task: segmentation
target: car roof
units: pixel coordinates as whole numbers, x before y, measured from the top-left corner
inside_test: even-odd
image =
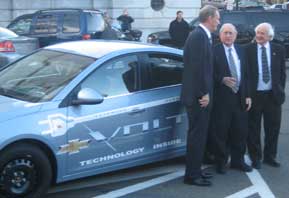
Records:
[[[160,50],[169,49],[173,52],[175,52],[179,50],[163,46],[148,44],[137,42],[114,41],[104,40],[90,40],[88,41],[78,41],[61,43],[49,46],[44,48],[45,49],[60,51],[87,56],[95,58],[99,58],[113,52],[129,51],[133,50],[138,51],[146,50],[147,51],[151,50],[154,51]]]
[[[247,9],[242,9],[240,10],[232,10],[234,11],[223,10],[219,11],[221,15],[222,14],[227,14],[242,13],[265,13],[263,14],[268,13],[287,13],[289,12],[288,10],[274,9],[265,10],[257,9],[251,9],[245,10]]]
[[[70,8],[56,8],[54,9],[44,9],[36,11],[35,13],[43,13],[58,12],[69,12],[73,11],[82,12],[87,12],[102,13],[100,10],[94,9],[86,9]]]

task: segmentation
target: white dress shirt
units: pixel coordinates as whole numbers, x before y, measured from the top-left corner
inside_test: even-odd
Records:
[[[210,41],[212,40],[211,35],[211,33],[208,28],[207,29],[204,25],[200,23],[199,25],[206,33]]]
[[[236,68],[238,79],[237,79],[238,81],[238,85],[240,85],[241,77],[241,69],[240,60],[236,51],[234,47],[234,45],[233,45],[230,47],[227,46],[223,44],[225,51],[228,64],[229,64],[229,50],[231,47],[232,51],[231,50],[232,54]]]
[[[269,42],[268,42],[263,46],[266,48],[266,52],[269,72],[270,79],[267,84],[263,81],[262,68],[262,45],[258,44],[257,43],[257,47],[258,65],[258,83],[257,90],[260,91],[264,91],[271,90],[272,88],[271,71],[271,50]]]

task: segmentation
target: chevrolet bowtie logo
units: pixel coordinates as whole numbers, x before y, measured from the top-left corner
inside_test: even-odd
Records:
[[[91,141],[90,139],[81,141],[78,139],[74,139],[76,140],[70,140],[68,143],[68,144],[60,146],[59,154],[60,152],[60,154],[67,153],[71,154],[78,153],[80,149],[82,149],[87,148],[89,144]]]

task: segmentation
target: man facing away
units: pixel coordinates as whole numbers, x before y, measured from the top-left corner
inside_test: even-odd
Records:
[[[246,49],[250,71],[252,75],[251,89],[252,103],[252,107],[249,113],[249,135],[247,144],[250,158],[252,162],[252,166],[257,169],[261,169],[261,160],[263,156],[263,162],[274,167],[279,167],[280,163],[276,160],[278,140],[281,122],[281,106],[285,100],[285,84],[286,80],[285,61],[285,49],[279,45],[271,42],[274,36],[274,31],[270,23],[260,23],[255,29],[256,36],[255,37],[256,43],[249,44]],[[264,141],[264,148],[262,153],[260,132],[261,134],[261,119],[263,118],[265,136]]]
[[[231,157],[231,167],[242,171],[248,172],[253,171],[251,167],[244,162],[244,155],[246,151],[246,142],[248,131],[248,118],[247,112],[251,107],[251,99],[249,96],[249,87],[248,79],[247,62],[243,48],[236,44],[234,44],[237,36],[237,31],[234,25],[227,23],[220,28],[220,37],[221,43],[214,47],[214,76],[215,80],[214,89],[214,101],[212,115],[212,120],[215,137],[215,150],[216,169],[217,173],[224,174],[226,173],[226,165],[229,153]]]
[[[213,84],[213,60],[211,36],[211,32],[216,31],[219,21],[220,16],[217,8],[208,4],[202,8],[199,13],[200,25],[191,32],[184,46],[184,66],[182,86],[181,97],[181,101],[185,106],[187,113],[189,123],[189,127],[187,137],[186,169],[184,179],[184,183],[191,185],[204,186],[210,186],[211,182],[207,179],[213,176],[202,171],[201,168],[207,136],[211,103],[210,99],[211,99]]]
[[[171,22],[169,28],[169,33],[171,37],[173,45],[178,48],[183,48],[184,45],[186,40],[189,33],[189,25],[183,18],[183,12],[181,11],[177,11],[177,14],[176,19]]]

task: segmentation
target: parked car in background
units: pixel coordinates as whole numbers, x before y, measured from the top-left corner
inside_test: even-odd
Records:
[[[282,4],[282,9],[284,9],[289,10],[289,2],[286,2]]]
[[[238,5],[239,9],[243,10],[254,9],[261,9],[266,10],[270,8],[270,5],[264,2],[260,1],[245,0],[241,0],[241,1],[239,0],[239,3]]]
[[[270,9],[282,9],[282,4],[274,4],[270,6]]]
[[[33,51],[38,48],[38,40],[35,38],[31,38],[23,36],[19,36],[13,32],[8,29],[0,27],[0,68],[4,66],[12,61],[25,55]]]
[[[176,157],[184,155],[186,148],[186,141],[187,121],[185,112],[179,100],[183,67],[182,51],[177,49],[131,42],[95,41],[78,41],[58,44],[39,49],[34,53],[12,63],[7,67],[0,71],[0,105],[2,110],[0,114],[0,195],[5,197],[26,198],[41,198],[51,183],[58,183],[88,176]]]
[[[72,41],[77,40],[100,39],[112,39],[116,40],[119,39],[117,33],[112,29],[110,25],[105,22],[102,12],[98,10],[70,9],[49,9],[47,10],[41,10],[36,12],[32,14],[26,14],[18,17],[11,22],[7,27],[9,29],[18,34],[31,37],[38,38],[39,40],[40,47],[42,47],[61,42]]]
[[[242,10],[240,11],[220,11],[220,19],[221,25],[225,23],[231,23],[235,25],[237,29],[238,33],[236,42],[240,44],[246,44],[253,41],[255,36],[254,28],[260,23],[267,22],[271,23],[274,28],[275,32],[274,42],[284,45],[286,49],[286,55],[289,59],[289,28],[288,24],[289,18],[289,10]],[[164,45],[168,46],[173,47],[168,31],[162,31],[149,34],[147,40],[152,43]],[[190,28],[193,29],[200,24],[198,18],[197,18],[190,22]],[[219,30],[217,30],[213,35],[215,43],[219,42],[218,34]]]

